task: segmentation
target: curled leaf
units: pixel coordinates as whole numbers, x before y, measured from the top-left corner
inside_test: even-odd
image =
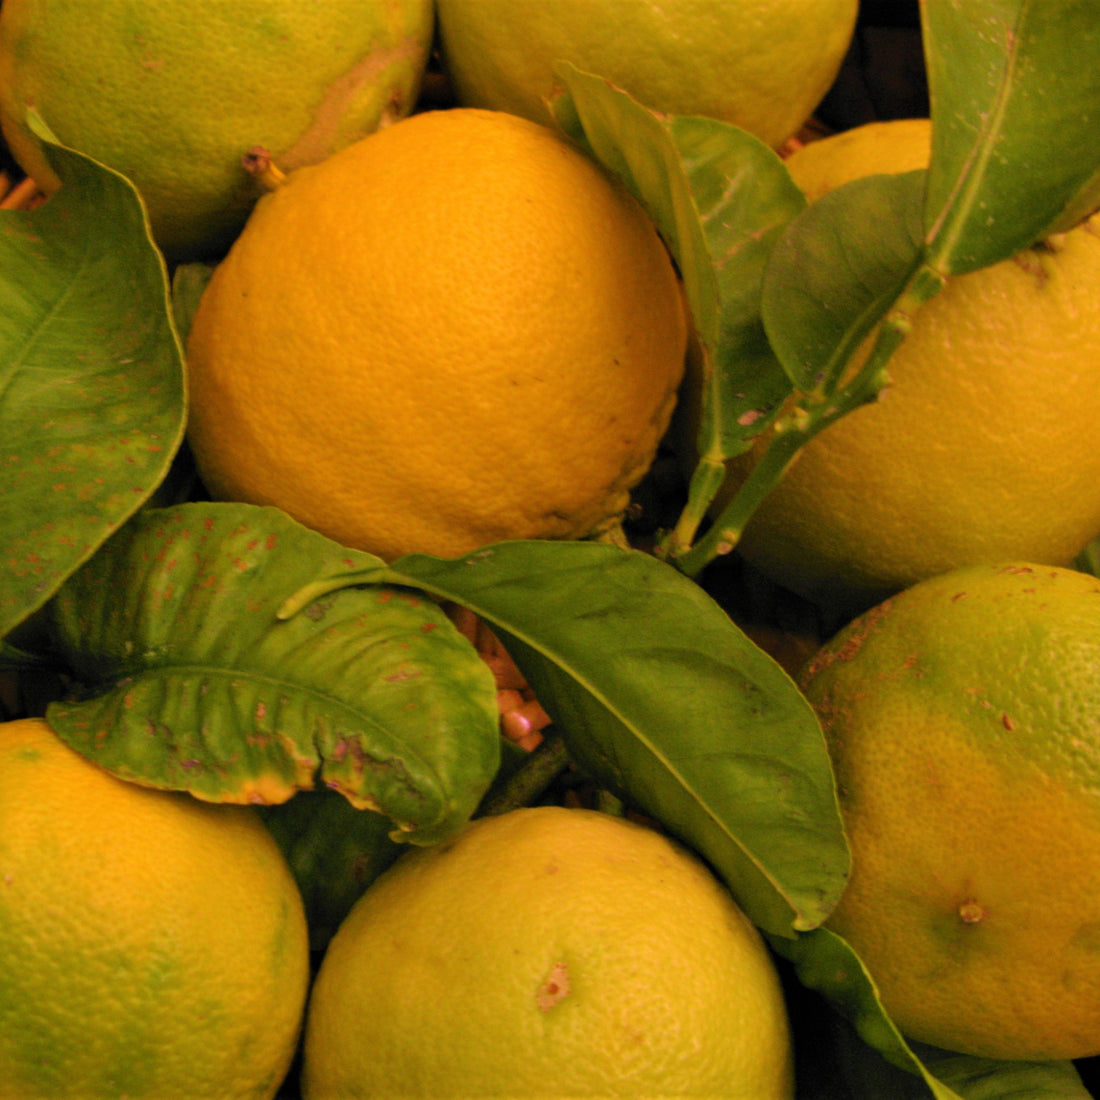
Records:
[[[109,770],[141,784],[183,790],[212,801],[278,803],[316,783],[340,792],[355,806],[375,809],[389,817],[408,840],[429,843],[447,834],[470,816],[495,773],[500,756],[493,676],[435,603],[411,589],[380,584],[379,560],[339,546],[274,509],[240,505],[192,504],[145,511],[124,527],[60,591],[47,609],[51,640],[80,687],[74,699],[52,705],[47,717],[65,740]],[[365,581],[312,600],[287,619],[277,614],[288,597],[318,575],[359,566]]]

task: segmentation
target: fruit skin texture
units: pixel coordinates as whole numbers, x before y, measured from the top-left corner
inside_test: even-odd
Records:
[[[1100,579],[1073,571],[1027,563],[963,568],[918,584],[866,613],[834,637],[808,664],[800,684],[822,720],[836,772],[841,807],[852,851],[852,877],[827,925],[851,943],[875,980],[886,1008],[905,1035],[940,1047],[995,1059],[1060,1060],[1100,1054],[1100,738],[1095,717],[1100,709]]]
[[[415,550],[450,557],[505,538],[579,538],[615,524],[629,502],[629,491],[649,466],[675,403],[686,347],[686,321],[676,272],[647,214],[588,158],[547,128],[500,112],[454,109],[416,114],[291,177],[263,201],[202,295],[188,339],[191,413],[189,437],[204,481],[214,497],[275,505],[339,542],[389,558]]]
[[[75,1100],[114,1096],[223,1100],[273,1098],[290,1064],[303,1013],[308,977],[307,934],[300,896],[273,840],[251,808],[203,803],[181,793],[150,790],[116,779],[67,747],[40,718],[0,724],[0,1091],[3,1100],[70,1097]]]
[[[19,165],[49,191],[58,181],[24,120],[27,105],[33,105],[60,140],[126,174],[143,194],[157,241],[174,260],[219,255],[241,226],[260,189],[241,163],[252,147],[265,147],[284,171],[314,162],[412,110],[425,69],[433,30],[431,0],[390,0],[386,3],[340,0],[308,5],[295,0],[119,0],[99,6],[90,20],[86,0],[5,0],[0,15],[0,127]]]
[[[671,114],[707,116],[736,124],[777,147],[804,124],[835,79],[853,34],[858,6],[856,0],[688,0],[662,5],[648,0],[622,0],[602,5],[583,0],[437,0],[441,56],[460,103],[508,111],[546,123],[550,116],[544,102],[556,86],[552,65],[560,59],[611,81],[654,110]]]
[[[792,468],[747,524],[738,551],[763,573],[806,598],[848,614],[861,611],[908,585],[958,566],[1017,558],[1065,566],[1100,529],[1100,453],[1091,443],[1100,414],[1100,312],[1095,289],[1100,281],[1100,219],[1094,218],[1064,235],[986,269],[955,277],[914,315],[911,332],[887,365],[892,382],[876,402],[853,411],[805,445]],[[855,176],[877,163],[880,171],[913,168],[913,146],[928,147],[918,128],[887,123],[832,139],[848,141]],[[823,174],[839,186],[837,159],[809,146],[788,160],[793,177],[804,187],[814,187]],[[727,500],[769,438],[766,432],[749,455],[735,460],[717,503]]]
[[[759,1100],[793,1096],[788,1027],[778,979],[758,933],[702,863],[652,829],[598,812],[549,805],[477,820],[451,842],[406,854],[368,888],[331,942],[316,980],[307,1022],[303,1068],[305,1100],[356,1095],[423,1097],[724,1097]]]

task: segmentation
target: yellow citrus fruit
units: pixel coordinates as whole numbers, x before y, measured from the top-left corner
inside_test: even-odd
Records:
[[[723,1097],[762,1100],[793,1096],[787,1017],[776,971],[757,931],[710,872],[688,852],[648,827],[594,811],[549,806],[478,819],[451,841],[407,854],[368,888],[328,946],[310,998],[303,1055],[303,1095],[309,1100],[341,1096],[464,1097]]]
[[[866,123],[860,126],[800,145],[784,162],[794,181],[811,202],[847,182],[881,172],[898,173],[927,168],[931,153],[931,126],[928,118],[910,118]]]
[[[885,1007],[904,1034],[943,1048],[999,1059],[1070,1059],[1100,1054],[1100,602],[1100,580],[1067,568],[1018,563],[968,566],[919,583],[857,618],[824,646],[808,664],[800,684],[819,715],[828,740],[853,861],[850,882],[827,924],[854,946],[879,988]]]
[[[300,895],[274,841],[251,808],[203,803],[183,793],[156,791],[119,780],[68,748],[40,718],[0,724],[0,1061],[0,1097],[9,1100],[130,1096],[185,1100],[274,1097],[290,1065],[302,1019],[309,972],[307,933]]]
[[[1100,219],[1094,218],[1066,233],[988,268],[955,277],[914,315],[911,332],[887,365],[891,381],[877,402],[853,411],[805,445],[791,470],[748,522],[738,551],[764,574],[812,601],[849,612],[863,610],[909,584],[958,566],[1017,558],[1066,566],[1100,530],[1100,451],[1091,443],[1100,414],[1100,315],[1094,289],[1100,280]],[[845,181],[838,161],[848,158],[856,176],[869,170],[907,169],[928,150],[927,126],[876,124],[809,146],[789,159],[793,176],[809,190],[825,177],[833,187]],[[751,453],[735,461],[718,503],[729,498],[770,437],[764,432]],[[829,152],[832,141],[842,142],[840,159]]]
[[[414,550],[450,557],[502,539],[583,537],[614,525],[652,459],[674,405],[685,354],[686,320],[675,269],[648,215],[601,168],[548,128],[501,112],[455,109],[419,113],[295,174],[262,201],[203,294],[188,339],[191,411],[189,437],[205,484],[217,498],[275,505],[341,543],[391,558]]]
[[[174,259],[219,253],[238,230],[260,190],[241,162],[254,147],[264,147],[284,170],[311,163],[412,110],[426,66],[433,29],[432,0],[393,0],[384,4],[365,4],[360,0],[328,0],[322,5],[283,0],[119,0],[98,6],[92,19],[85,0],[4,0],[0,16],[0,125],[16,159],[47,191],[58,182],[24,116],[32,105],[60,140],[126,174],[143,194],[157,241]]]
[[[554,62],[562,60],[609,80],[653,110],[674,114],[707,116],[736,124],[777,147],[805,123],[836,77],[852,37],[858,6],[856,0],[692,0],[660,5],[647,0],[619,0],[611,5],[582,0],[437,0],[440,46],[444,67],[461,104],[505,110],[544,122],[550,117],[544,101],[555,90]]]

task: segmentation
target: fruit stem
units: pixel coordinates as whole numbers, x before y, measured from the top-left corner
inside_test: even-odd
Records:
[[[266,148],[259,146],[255,146],[242,156],[242,164],[246,171],[256,179],[265,191],[274,191],[286,181],[286,174],[277,167],[272,160],[270,152]]]

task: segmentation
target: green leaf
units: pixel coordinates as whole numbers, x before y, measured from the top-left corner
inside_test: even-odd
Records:
[[[1100,114],[1100,0],[923,0],[922,21],[933,125],[933,145],[926,206],[926,222],[930,259],[941,274],[968,272],[1004,259],[1054,231],[1067,229],[1100,204],[1100,144],[1096,137]]]
[[[846,1066],[846,1076],[858,1079],[859,1100],[898,1100],[902,1097],[931,1097],[935,1100],[1088,1100],[1089,1096],[1072,1062],[1029,1063],[997,1061],[944,1051],[906,1040],[883,1008],[874,981],[851,946],[841,936],[823,927],[791,939],[769,938],[776,951],[793,962],[801,983],[823,995],[851,1025],[868,1050],[865,1055],[839,1031],[838,1057]],[[897,1076],[896,1069],[910,1076],[910,1080]]]
[[[699,350],[688,388],[698,393],[699,409],[696,446],[700,460],[675,537],[676,546],[689,545],[724,477],[724,461],[742,452],[778,412],[792,388],[766,337],[759,312],[763,269],[779,232],[805,205],[805,199],[775,151],[743,129],[709,118],[658,115],[603,79],[560,61],[554,71],[565,90],[551,102],[551,110],[562,129],[624,184],[649,212],[679,267]]]
[[[758,308],[763,269],[775,239],[789,220],[805,206],[805,199],[775,151],[737,126],[707,118],[657,115],[602,79],[560,61],[555,72],[566,90],[550,104],[560,126],[622,182],[648,210],[679,267],[695,329],[704,353],[705,393],[701,449],[717,461],[743,451],[786,397],[791,389],[765,338]]]
[[[894,303],[920,262],[923,230],[922,207],[925,172],[919,171],[895,175],[875,175],[858,179],[827,193],[792,221],[776,245],[766,271],[762,295],[762,315],[769,340],[798,390],[831,393],[857,349]]]
[[[963,1100],[962,1096],[934,1077],[916,1055],[882,1008],[874,982],[853,949],[839,936],[827,928],[816,928],[793,939],[771,936],[768,941],[778,953],[793,962],[799,979],[805,986],[822,994],[854,1027],[862,1041],[897,1068],[922,1078],[927,1086],[928,1095],[938,1100]],[[883,1093],[881,1100],[895,1100]],[[880,1100],[872,1096],[866,1100]]]
[[[779,665],[754,645],[703,590],[671,567],[643,553],[590,542],[517,542],[498,544],[451,562],[414,554],[400,559],[386,570],[389,581],[413,585],[468,606],[493,627],[562,734],[571,756],[600,782],[659,820],[714,864],[752,920],[781,936],[819,924],[827,915],[843,887],[848,861],[825,743],[812,710]]]
[[[166,269],[149,236],[145,213],[135,190],[124,177],[71,150],[53,144],[49,156],[64,185],[54,197],[33,211],[0,212],[0,468],[2,472],[0,521],[0,637],[37,610],[98,546],[145,502],[164,475],[182,438],[185,410],[182,356],[170,321]]]
[[[1091,1100],[1092,1094],[1084,1085],[1074,1064],[1068,1061],[1039,1063],[991,1060],[914,1046],[924,1064],[940,1082],[954,1090],[964,1100]]]
[[[764,271],[777,241],[789,222],[805,208],[805,198],[774,151],[743,130],[711,119],[672,117],[666,123],[702,225],[709,260],[717,276],[719,300],[719,326],[704,363],[705,391],[698,445],[700,453],[719,462],[743,452],[755,436],[772,420],[792,388],[767,338],[761,315],[761,295]]]
[[[70,578],[46,608],[52,642],[81,688],[78,698],[50,706],[48,720],[69,744],[115,774],[146,785],[184,790],[211,801],[275,803],[314,786],[315,778],[359,807],[375,809],[393,820],[404,839],[431,844],[468,819],[497,770],[500,741],[493,675],[436,604],[416,592],[380,584],[382,563],[369,555],[343,548],[272,508],[222,504],[189,504],[143,511],[108,541],[88,564]],[[319,575],[357,569],[365,582],[308,602],[287,619],[280,614],[287,597]]]

